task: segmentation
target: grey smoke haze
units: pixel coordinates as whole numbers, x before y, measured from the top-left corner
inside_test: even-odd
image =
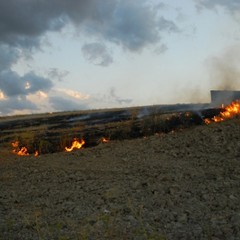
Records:
[[[117,97],[116,90],[114,87],[112,87],[109,92],[109,100],[112,101],[116,102],[120,104],[128,104],[132,102],[134,100],[130,99],[126,99],[120,98],[118,95]]]
[[[210,59],[207,63],[209,67],[210,73],[210,78],[212,81],[211,83],[214,88],[218,90],[236,90],[240,89],[240,55],[239,46],[233,46],[227,49],[226,49],[222,56],[215,57]]]
[[[87,109],[87,105],[83,104],[80,103],[60,96],[49,97],[49,101],[51,105],[55,110],[60,111],[69,110],[67,111],[76,110],[83,110]]]

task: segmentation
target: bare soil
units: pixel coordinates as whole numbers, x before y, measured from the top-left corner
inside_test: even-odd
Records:
[[[214,123],[207,126],[198,126],[166,134],[157,135],[150,137],[132,140],[113,141],[90,148],[82,149],[69,153],[58,153],[35,156],[21,157],[3,152],[0,157],[0,239],[137,239],[225,239],[232,240],[240,238],[240,120],[236,119],[220,123]]]

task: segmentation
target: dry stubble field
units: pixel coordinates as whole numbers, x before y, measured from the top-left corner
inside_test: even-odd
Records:
[[[41,155],[37,157],[31,156],[22,157],[3,152],[0,157],[0,239],[103,239],[154,239],[240,239],[240,120],[236,119],[228,121],[206,125],[194,126],[188,129],[132,140],[113,141],[90,148],[85,148],[68,153],[65,152]]]

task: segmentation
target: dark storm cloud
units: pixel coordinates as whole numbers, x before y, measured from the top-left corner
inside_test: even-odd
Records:
[[[6,1],[0,1],[0,33],[1,31],[0,41],[7,43],[11,45],[29,47],[33,46],[38,45],[38,37],[42,34],[48,30],[58,30],[64,26],[64,16],[59,8],[61,1],[57,4],[58,1],[54,1],[22,0],[10,0]]]
[[[11,48],[11,47],[5,44],[1,44],[3,45],[0,45],[0,71],[6,70],[6,69],[10,68],[12,64],[16,63],[17,60],[19,55],[19,51],[15,48]]]
[[[59,111],[70,110],[68,111],[75,110],[83,110],[87,109],[87,106],[75,101],[62,97],[59,96],[49,97],[49,101],[51,105],[55,110]]]
[[[82,48],[82,52],[85,58],[90,62],[96,65],[105,66],[106,66],[110,65],[113,61],[113,60],[107,49],[105,45],[100,43],[88,43],[90,44],[85,44]]]
[[[157,21],[156,12],[148,7],[143,5],[143,1],[128,1],[125,0],[121,1],[115,1],[115,5],[111,13],[112,14],[102,15],[100,23],[94,22],[90,22],[87,26],[90,31],[94,33],[98,33],[103,38],[120,45],[125,48],[134,51],[141,49],[145,46],[152,43],[156,43],[159,39],[159,35],[157,29],[158,26]]]
[[[22,97],[18,96],[19,97],[12,97],[5,100],[0,101],[0,115],[10,114],[11,113],[15,110],[31,110],[33,111],[38,109],[36,105],[29,101],[23,96]]]
[[[113,60],[106,46],[96,42],[113,43],[118,45],[127,50],[137,52],[150,45],[159,43],[162,32],[177,32],[178,28],[174,22],[163,17],[159,16],[159,7],[154,7],[146,4],[146,1],[140,0],[40,0],[9,0],[0,2],[0,89],[6,97],[13,96],[26,96],[39,90],[47,91],[53,87],[53,83],[48,79],[42,77],[33,72],[27,73],[22,77],[12,70],[13,64],[17,63],[20,58],[29,57],[35,51],[40,49],[43,38],[47,32],[59,31],[68,24],[72,24],[78,32],[88,35],[95,43],[83,45],[83,52],[89,61],[102,66],[108,66]],[[62,99],[52,99],[52,103],[57,107],[55,108],[64,110],[59,104]],[[62,76],[57,71],[53,71],[49,74],[61,80]],[[74,103],[69,102],[70,106],[74,107]],[[125,99],[118,99],[121,103]],[[27,106],[28,102],[21,102]],[[5,100],[4,104],[8,104]],[[10,105],[12,101],[8,101]]]
[[[160,20],[157,16],[158,8],[152,8],[146,5],[144,1],[114,0],[110,1],[100,0],[91,0],[85,1],[81,0],[40,0],[18,0],[0,1],[0,33],[1,31],[0,41],[13,45],[27,47],[37,46],[39,43],[39,37],[48,31],[58,31],[68,23],[71,22],[76,26],[86,30],[90,35],[99,36],[107,40],[121,45],[125,48],[135,51],[140,49],[149,44],[156,43],[159,39],[159,30],[165,30],[166,28],[170,31],[175,31],[177,28],[173,22],[161,17]]]
[[[88,33],[97,34],[107,40],[115,43],[122,46],[124,48],[132,51],[136,51],[140,50],[146,46],[157,43],[160,39],[160,31],[168,30],[171,31],[175,31],[178,29],[175,23],[162,17],[158,17],[158,10],[144,4],[144,1],[131,1],[123,0],[121,1],[114,1],[115,5],[112,4],[110,9],[111,11],[106,14],[102,15],[99,22],[90,21],[86,25],[86,29],[90,32]]]
[[[0,72],[0,90],[8,97],[16,96],[18,95],[22,96],[25,95],[25,96],[29,94],[34,93],[40,90],[44,91],[48,91],[52,86],[52,82],[49,80],[45,78],[38,76],[33,72],[28,73],[23,76],[19,76],[16,72],[10,70],[8,71],[4,71]]]

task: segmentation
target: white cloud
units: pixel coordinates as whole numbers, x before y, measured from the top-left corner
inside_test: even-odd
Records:
[[[70,97],[77,99],[86,100],[90,98],[90,95],[81,93],[81,92],[76,91],[69,89],[57,89],[57,90],[62,96],[62,93]]]

